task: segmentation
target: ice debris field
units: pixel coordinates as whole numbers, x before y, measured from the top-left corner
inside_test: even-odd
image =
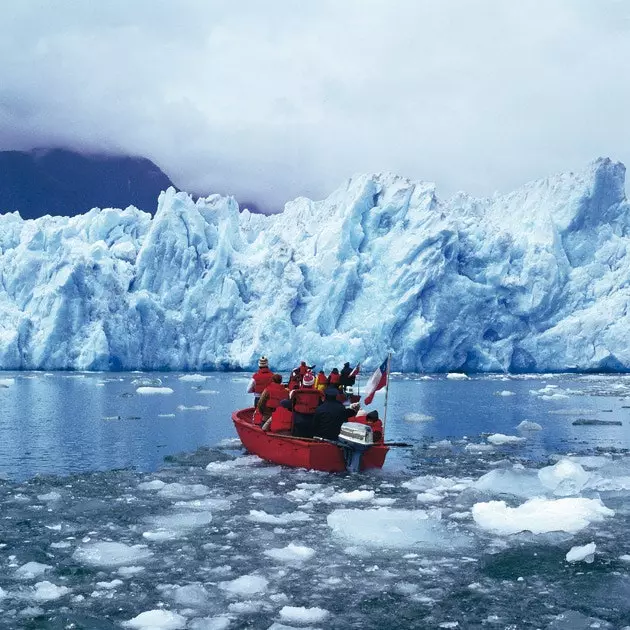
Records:
[[[577,173],[561,174],[530,183],[509,194],[481,200],[462,193],[445,200],[438,197],[434,185],[388,174],[354,176],[322,202],[299,198],[287,204],[283,212],[268,217],[240,211],[234,198],[215,195],[196,201],[171,189],[160,196],[155,217],[134,208],[94,210],[74,218],[50,217],[24,221],[16,212],[0,216],[0,369],[187,370],[253,367],[259,354],[270,354],[274,368],[288,370],[303,358],[328,362],[330,367],[346,360],[376,365],[393,349],[395,369],[418,372],[459,370],[523,372],[630,369],[629,329],[630,207],[625,197],[625,166],[601,158]]]
[[[510,420],[511,431],[442,437],[416,433],[415,446],[392,458],[381,472],[356,475],[332,475],[274,466],[243,453],[234,437],[176,456],[154,473],[127,469],[67,475],[36,476],[22,481],[0,480],[0,620],[6,628],[179,630],[269,629],[542,628],[553,630],[630,627],[630,450],[592,445],[598,441],[570,438],[562,449],[548,448],[538,438],[561,427],[582,437],[621,429],[574,427],[569,420],[577,414],[592,415],[608,409],[574,407],[594,399],[622,414],[630,389],[628,378],[575,376],[568,380],[535,377],[456,380],[400,377],[392,392],[433,387],[458,388],[460,399],[466,388],[470,418],[477,405],[527,403],[540,422]],[[391,435],[425,431],[444,411],[436,406],[431,415],[407,410],[392,422]],[[197,384],[201,376],[170,383]],[[494,396],[508,389],[514,396]]]

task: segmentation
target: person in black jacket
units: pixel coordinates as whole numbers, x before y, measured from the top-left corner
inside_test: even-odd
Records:
[[[325,390],[325,401],[318,406],[314,414],[314,435],[335,441],[338,437],[342,424],[357,414],[358,408],[358,402],[348,408],[336,399],[339,394],[338,388],[329,388]]]

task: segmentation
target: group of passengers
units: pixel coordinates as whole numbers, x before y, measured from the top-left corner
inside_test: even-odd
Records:
[[[290,432],[293,436],[306,438],[319,437],[332,440],[337,439],[343,423],[356,416],[360,408],[358,402],[345,405],[348,400],[347,389],[354,385],[359,369],[359,364],[353,369],[347,361],[341,371],[334,367],[328,376],[321,369],[316,378],[312,371],[315,366],[308,366],[305,361],[292,371],[287,386],[282,385],[282,375],[270,371],[267,357],[262,356],[258,362],[258,371],[253,375],[247,391],[254,394],[254,422],[261,425],[263,429],[275,432]],[[361,416],[371,423],[379,421],[377,412]]]

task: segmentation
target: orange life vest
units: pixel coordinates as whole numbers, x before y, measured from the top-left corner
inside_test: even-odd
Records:
[[[271,424],[270,428],[271,432],[291,431],[293,426],[293,415],[290,410],[282,406],[278,406],[272,414]]]
[[[322,399],[320,391],[312,387],[304,387],[294,391],[292,396],[293,406],[293,410],[299,413],[308,414],[313,414]]]
[[[330,385],[335,386],[339,384],[340,380],[340,374],[331,372],[331,373],[328,378],[328,381]]]
[[[267,368],[260,368],[257,372],[253,374],[254,383],[255,383],[254,389],[254,393],[261,394],[268,385],[272,382],[273,372]]]
[[[324,373],[318,373],[316,380],[316,388],[321,389],[319,388],[324,388],[328,384],[328,380]]]
[[[285,400],[288,396],[288,391],[282,384],[273,382],[266,387],[269,397],[266,401],[265,404],[266,409],[271,410],[275,410],[279,405],[280,401]]]

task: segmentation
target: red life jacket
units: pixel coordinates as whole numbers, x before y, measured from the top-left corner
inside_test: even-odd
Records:
[[[280,401],[284,400],[288,398],[288,391],[282,384],[273,382],[266,387],[266,391],[268,392],[269,396],[265,403],[266,409],[271,410],[275,410],[279,405]]]
[[[316,387],[324,386],[328,384],[328,380],[325,375],[326,374],[320,373],[317,376],[315,386],[316,384]]]
[[[334,386],[339,384],[340,380],[340,374],[331,372],[331,373],[328,378],[328,380],[329,384]]]
[[[253,374],[254,384],[255,382],[254,391],[255,394],[261,394],[267,386],[272,382],[273,372],[267,368],[260,368],[257,372]]]
[[[272,414],[270,428],[271,432],[291,431],[293,426],[293,415],[290,410],[282,406],[278,406]]]
[[[292,398],[294,411],[305,414],[313,414],[322,399],[320,391],[311,387],[304,387],[294,391]]]
[[[373,438],[374,443],[383,443],[383,425],[380,419],[373,421],[368,420],[366,414],[362,414],[353,417],[349,420],[352,422],[355,422],[367,425],[372,428]]]
[[[298,369],[299,371],[299,376],[302,377],[306,374],[309,370],[308,366],[304,365],[300,365]]]
[[[253,424],[259,426],[263,425],[263,417],[261,413],[258,409],[255,409],[253,417]]]

